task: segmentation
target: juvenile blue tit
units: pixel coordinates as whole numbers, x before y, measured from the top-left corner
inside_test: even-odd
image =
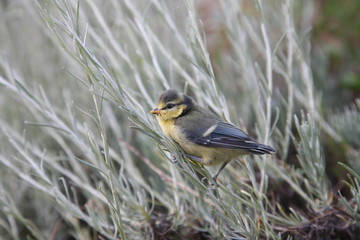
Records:
[[[231,159],[241,155],[250,154],[270,154],[276,152],[271,146],[260,144],[253,139],[251,137],[235,126],[222,120],[217,116],[209,111],[199,106],[188,96],[173,90],[166,90],[159,96],[157,108],[153,109],[150,113],[155,114],[163,133],[178,143],[187,155],[188,158],[198,161],[205,165],[218,165],[222,164],[218,172],[212,177],[215,183],[218,176]]]

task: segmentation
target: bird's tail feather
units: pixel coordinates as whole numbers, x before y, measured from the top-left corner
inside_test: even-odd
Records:
[[[272,154],[276,152],[275,149],[270,146],[262,144],[257,144],[257,147],[255,148],[248,149],[248,153],[249,151],[250,153],[259,155],[266,154]]]

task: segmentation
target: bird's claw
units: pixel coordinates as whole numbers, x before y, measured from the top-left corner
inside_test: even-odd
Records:
[[[173,164],[177,163],[178,161],[178,160],[174,154],[170,160]]]
[[[210,180],[206,177],[203,177],[201,181],[204,185],[206,184],[208,185],[210,190],[214,190],[218,188],[218,185],[216,179],[212,178],[210,179],[213,181],[208,181]]]
[[[212,190],[216,190],[218,187],[218,185],[216,181],[214,181],[209,184],[209,189]]]

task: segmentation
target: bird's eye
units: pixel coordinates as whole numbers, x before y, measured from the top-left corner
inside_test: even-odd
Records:
[[[174,107],[176,105],[174,104],[170,103],[166,105],[165,108],[166,109],[170,109]]]

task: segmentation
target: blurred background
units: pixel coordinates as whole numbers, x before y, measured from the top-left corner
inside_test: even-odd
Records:
[[[84,0],[80,1],[0,0],[0,140],[0,235],[7,239],[340,239],[355,239],[359,234],[360,182],[360,63],[360,2],[327,0],[299,1],[286,0],[256,1],[231,1],[204,0],[198,1]],[[210,190],[203,176],[207,177],[215,170],[191,163],[183,158],[181,149],[162,134],[155,120],[148,112],[155,106],[158,94],[169,87],[193,96],[198,103],[243,129],[259,141],[272,145],[278,150],[275,156],[253,157],[233,161],[220,177],[220,187],[217,191]],[[174,157],[180,161],[174,165],[171,161]]]

